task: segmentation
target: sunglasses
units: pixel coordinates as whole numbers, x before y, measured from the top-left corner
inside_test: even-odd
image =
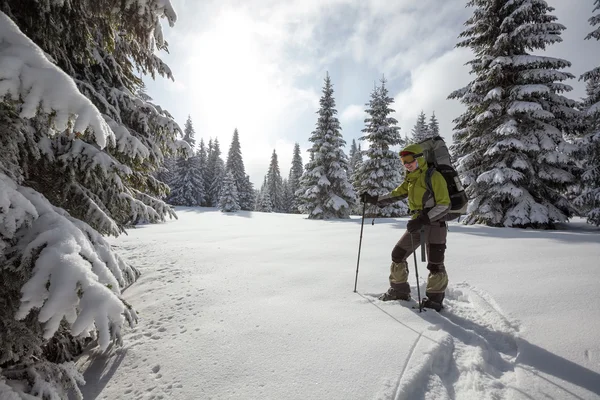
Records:
[[[408,154],[400,157],[404,165],[408,165],[414,163],[416,159],[420,157],[424,154],[420,153],[418,154]]]

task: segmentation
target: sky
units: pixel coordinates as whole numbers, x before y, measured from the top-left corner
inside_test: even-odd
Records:
[[[600,297],[597,266],[600,258],[600,229],[589,226],[579,218],[552,231],[542,231],[450,224],[445,263],[450,281],[444,308],[439,314],[432,310],[419,313],[410,302],[377,300],[377,296],[387,289],[391,249],[405,229],[406,218],[365,220],[358,267],[357,258],[361,227],[361,218],[328,221],[308,220],[305,215],[241,212],[226,214],[210,208],[177,208],[178,220],[128,229],[128,235],[108,239],[120,255],[143,273],[138,281],[122,293],[140,317],[136,328],[124,328],[124,346],[110,348],[106,354],[93,349],[77,361],[87,383],[82,389],[84,399],[136,400],[147,399],[312,400],[333,399],[424,400],[541,399],[586,400],[600,399]],[[411,293],[417,298],[415,262],[419,270],[420,289],[423,294],[427,264],[409,257]],[[357,291],[353,288],[358,268]]]
[[[173,71],[175,82],[158,77],[155,82],[146,78],[149,94],[183,126],[188,114],[192,117],[197,139],[218,138],[225,159],[235,127],[239,131],[241,148],[246,170],[255,186],[260,186],[267,171],[273,150],[277,151],[282,177],[288,177],[295,142],[300,144],[304,163],[308,162],[309,137],[315,126],[325,74],[330,73],[347,153],[353,139],[358,140],[364,127],[364,110],[374,86],[385,76],[402,135],[409,135],[421,110],[429,117],[434,111],[439,121],[442,135],[451,143],[453,122],[464,109],[458,101],[446,99],[451,92],[465,86],[470,80],[467,63],[472,57],[470,50],[455,48],[457,40],[473,10],[466,7],[466,0],[441,1],[437,0],[399,0],[392,2],[381,0],[291,0],[283,2],[272,0],[209,0],[205,1],[171,0],[179,16],[174,29],[162,24],[170,53],[160,54]],[[577,77],[598,65],[597,55],[600,43],[583,39],[592,29],[587,20],[592,14],[593,0],[546,0],[556,9],[553,13],[567,29],[562,36],[564,41],[548,48],[545,55],[565,58],[573,64],[568,71]],[[568,83],[575,89],[568,96],[577,100],[584,95],[584,85],[575,78]]]

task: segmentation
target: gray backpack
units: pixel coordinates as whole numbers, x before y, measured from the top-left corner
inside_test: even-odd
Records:
[[[451,207],[448,213],[444,219],[447,221],[456,219],[465,214],[468,206],[468,198],[463,187],[458,174],[452,164],[449,151],[442,137],[437,136],[418,143],[423,149],[424,156],[428,164],[428,168],[425,180],[429,191],[433,193],[431,182],[431,177],[435,171],[439,171],[446,181],[451,202]]]

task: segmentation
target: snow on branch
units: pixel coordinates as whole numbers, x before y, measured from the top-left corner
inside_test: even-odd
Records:
[[[44,196],[29,188],[21,187],[17,190],[37,212],[38,216],[19,239],[16,246],[21,255],[17,269],[31,269],[31,277],[21,289],[21,304],[15,318],[23,319],[34,309],[39,309],[38,320],[44,324],[44,338],[49,339],[54,335],[63,319],[70,324],[73,335],[88,334],[94,331],[98,332],[99,345],[102,350],[106,349],[111,340],[121,341],[120,331],[126,318],[131,325],[137,319],[136,315],[119,297],[121,285],[126,282],[121,272],[123,264],[111,254],[107,243],[87,225],[70,217],[64,210],[52,206]]]
[[[32,118],[40,112],[53,115],[53,125],[56,132],[61,132],[71,128],[69,121],[73,120],[72,130],[76,132],[82,132],[89,127],[93,130],[96,142],[101,147],[105,147],[108,141],[115,137],[96,107],[84,96],[80,93],[72,79],[48,60],[41,49],[22,33],[16,25],[7,15],[0,11],[0,98],[7,98],[16,102],[20,103],[20,118]]]
[[[522,85],[516,86],[511,90],[511,94],[512,94],[518,99],[522,99],[533,94],[541,94],[548,93],[550,90],[547,85],[539,84],[532,84],[528,85]]]

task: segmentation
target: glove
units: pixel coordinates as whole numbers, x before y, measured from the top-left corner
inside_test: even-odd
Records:
[[[385,195],[380,197],[377,203],[377,206],[381,207],[385,207],[398,201],[399,201],[400,198],[396,197],[392,197],[389,195]]]
[[[360,199],[361,197],[361,202],[376,205],[378,201],[379,196],[377,195],[373,196],[369,194],[366,192],[365,192],[361,194]]]
[[[430,221],[426,213],[424,212],[420,212],[417,216],[417,217],[410,220],[407,224],[407,228],[408,232],[412,233],[420,230],[424,225],[429,225]]]

